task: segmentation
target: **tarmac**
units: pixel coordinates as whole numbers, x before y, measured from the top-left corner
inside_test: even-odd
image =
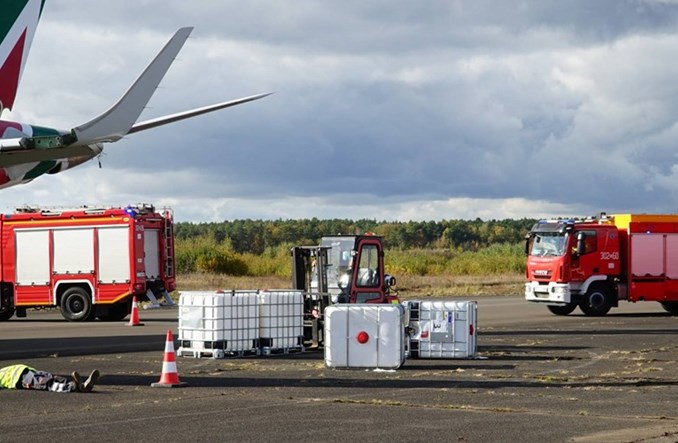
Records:
[[[385,441],[528,442],[561,441],[592,442],[678,442],[678,341],[678,318],[666,314],[657,303],[624,304],[604,317],[585,317],[578,311],[564,318],[549,314],[545,307],[526,303],[521,297],[479,297],[478,350],[477,359],[408,359],[398,370],[338,370],[325,368],[322,350],[222,359],[177,357],[178,377],[188,386],[180,388],[152,388],[162,372],[166,330],[177,332],[177,308],[140,312],[143,327],[130,327],[122,323],[70,323],[60,319],[58,311],[29,313],[29,317],[0,323],[0,365],[21,362],[56,373],[102,371],[101,379],[91,394],[63,394],[15,390],[0,391],[0,441],[226,441],[251,442],[300,441]]]

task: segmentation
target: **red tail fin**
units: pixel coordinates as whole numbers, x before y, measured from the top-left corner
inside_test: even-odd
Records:
[[[7,58],[4,63],[0,68],[0,112],[5,108],[10,109],[13,107],[19,82],[22,63],[22,59],[26,37],[26,31],[24,31]]]
[[[14,104],[18,87],[31,43],[36,30],[45,0],[3,0],[0,9],[0,115],[3,109],[11,109]]]

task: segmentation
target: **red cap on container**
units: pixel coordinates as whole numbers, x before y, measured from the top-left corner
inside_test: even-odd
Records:
[[[357,334],[356,339],[360,344],[364,344],[368,342],[369,338],[368,332],[362,331]]]

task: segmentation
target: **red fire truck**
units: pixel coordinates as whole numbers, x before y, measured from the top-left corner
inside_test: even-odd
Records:
[[[0,320],[9,320],[15,313],[19,317],[26,317],[26,308],[59,306],[63,317],[71,321],[88,321],[97,317],[102,320],[121,320],[130,312],[132,296],[137,296],[138,301],[148,300],[155,306],[159,306],[158,297],[162,296],[166,304],[173,304],[168,294],[175,289],[174,240],[172,215],[170,210],[156,211],[152,205],[137,205],[121,208],[80,208],[72,210],[46,210],[25,208],[11,214],[0,215]]]
[[[578,306],[587,315],[597,316],[604,315],[613,307],[618,307],[618,300],[660,302],[664,309],[673,314],[678,314],[678,215],[625,214],[608,216],[602,214],[594,219],[586,221],[561,220],[541,221],[535,224],[527,237],[526,250],[528,257],[526,270],[527,282],[525,288],[526,300],[545,304],[551,312],[557,315],[568,315]]]

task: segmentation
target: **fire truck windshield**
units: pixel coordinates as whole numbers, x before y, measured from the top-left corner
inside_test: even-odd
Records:
[[[560,256],[565,253],[566,239],[567,234],[561,233],[533,233],[530,240],[530,256]]]

